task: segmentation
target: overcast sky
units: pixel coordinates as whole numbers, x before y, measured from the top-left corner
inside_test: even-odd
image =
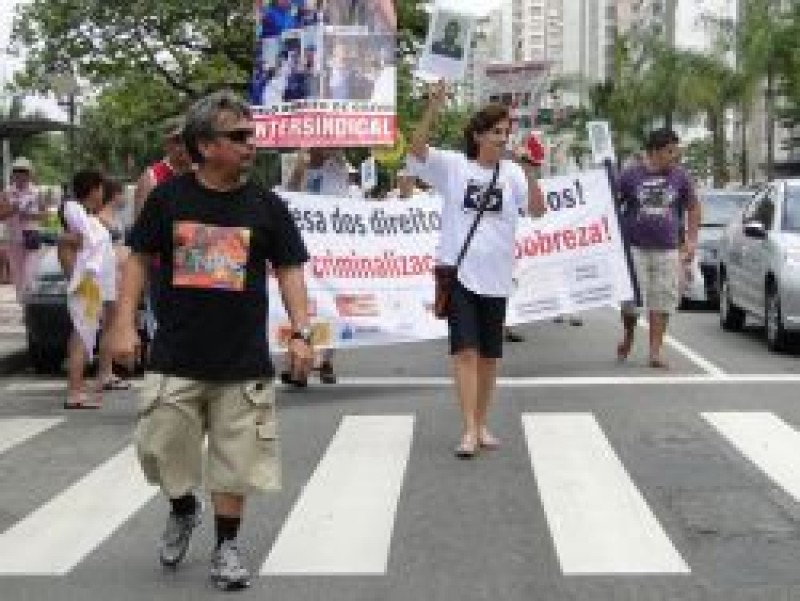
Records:
[[[14,72],[21,68],[22,60],[7,54],[13,20],[18,6],[27,2],[29,0],[0,0],[3,8],[0,12],[0,92],[5,88],[5,83],[12,80]],[[54,100],[38,97],[28,96],[25,100],[25,106],[28,111],[41,111],[51,118],[62,120],[66,120],[65,112],[60,108]]]

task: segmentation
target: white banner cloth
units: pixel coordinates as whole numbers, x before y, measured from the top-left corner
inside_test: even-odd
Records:
[[[430,310],[433,298],[433,266],[440,225],[440,197],[421,196],[406,200],[369,201],[281,192],[302,232],[311,258],[305,267],[316,346],[342,348],[395,343],[443,337],[447,334],[446,322],[434,318]],[[515,292],[509,300],[507,323],[514,325],[604,306],[615,306],[633,296],[618,223],[605,171],[597,170],[539,181],[547,201],[548,212],[540,219],[521,217],[516,236]],[[271,278],[269,323],[272,349],[282,350],[291,331],[275,280]]]

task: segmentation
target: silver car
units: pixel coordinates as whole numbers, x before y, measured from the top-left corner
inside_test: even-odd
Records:
[[[706,302],[716,309],[719,303],[719,285],[718,281],[719,245],[726,227],[740,212],[747,202],[753,198],[754,190],[714,189],[709,188],[699,190],[698,194],[701,205],[701,221],[698,233],[698,243],[697,252],[683,291],[683,300],[691,302]]]
[[[800,178],[773,181],[758,192],[726,229],[719,247],[720,319],[723,330],[742,330],[747,314],[752,315],[763,321],[767,342],[772,350],[783,350],[800,331]]]

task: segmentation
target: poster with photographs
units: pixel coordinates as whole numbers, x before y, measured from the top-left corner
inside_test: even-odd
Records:
[[[271,148],[294,147],[337,147],[393,145],[396,134],[396,84],[395,61],[396,19],[394,0],[256,0],[256,60],[250,84],[250,102],[253,108],[257,145]]]
[[[422,54],[419,59],[418,68],[421,77],[425,79],[443,79],[447,81],[456,81],[464,78],[475,21],[474,17],[447,10],[437,9],[432,14],[425,46]]]
[[[608,121],[590,121],[586,123],[592,154],[592,160],[595,165],[600,165],[609,160],[615,163],[616,159],[615,154]]]

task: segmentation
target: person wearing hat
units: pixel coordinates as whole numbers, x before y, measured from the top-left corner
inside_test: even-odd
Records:
[[[170,119],[165,122],[163,130],[163,146],[165,153],[165,157],[148,167],[137,182],[134,194],[134,205],[135,215],[139,215],[144,204],[150,193],[155,186],[168,180],[176,175],[187,172],[192,168],[191,159],[186,149],[183,139],[184,118],[179,116]]]
[[[18,302],[22,302],[25,287],[29,279],[33,261],[35,257],[34,236],[43,213],[42,198],[33,184],[33,166],[30,160],[24,157],[18,157],[11,165],[10,187],[4,192],[3,206],[0,210],[0,216],[6,221],[8,230],[8,258],[11,280],[15,287]]]

